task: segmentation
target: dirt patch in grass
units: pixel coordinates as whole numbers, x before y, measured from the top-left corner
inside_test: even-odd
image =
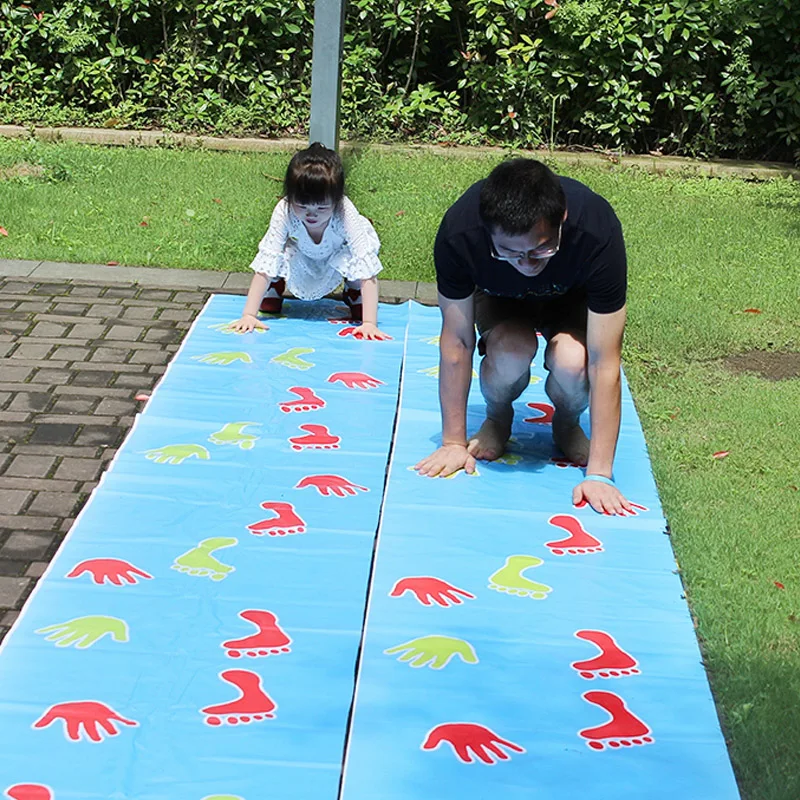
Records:
[[[0,168],[0,180],[8,180],[16,178],[28,178],[26,177],[42,178],[45,173],[44,167],[40,165],[35,165],[23,162],[11,166]]]
[[[754,372],[766,379],[775,381],[800,378],[800,352],[773,352],[751,351],[745,353],[729,356],[722,361],[723,365],[732,372],[739,374],[746,372]]]

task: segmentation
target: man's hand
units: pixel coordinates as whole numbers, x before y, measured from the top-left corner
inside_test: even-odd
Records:
[[[240,319],[228,325],[229,330],[224,330],[221,332],[226,333],[230,331],[240,334],[250,332],[256,329],[269,330],[268,326],[266,325],[255,316],[248,314],[244,314]]]
[[[413,468],[421,475],[431,477],[446,477],[462,469],[471,475],[475,470],[476,459],[468,452],[466,445],[458,444],[445,444],[433,453],[416,464]]]
[[[596,512],[611,516],[616,515],[624,516],[635,515],[634,505],[624,497],[616,487],[598,481],[584,480],[573,489],[573,504],[578,507],[588,503]]]

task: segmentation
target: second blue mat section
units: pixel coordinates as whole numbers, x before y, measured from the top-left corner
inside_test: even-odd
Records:
[[[544,392],[543,341],[528,389],[517,403],[513,438],[506,456],[491,464],[479,464],[477,474],[435,480],[418,476],[411,467],[438,446],[441,426],[436,388],[439,312],[414,305],[411,311],[398,426],[379,538],[344,779],[343,800],[576,800],[695,800],[731,800],[738,795],[668,537],[635,408],[625,386],[615,478],[623,493],[637,505],[630,517],[608,517],[572,505],[572,489],[583,473],[554,452],[549,421],[552,409]],[[470,432],[479,429],[485,410],[477,383],[478,358],[467,413]]]
[[[396,407],[408,307],[381,307],[381,326],[394,340],[368,343],[354,339],[354,328],[327,320],[341,314],[332,303],[287,303],[287,317],[268,320],[269,332],[234,335],[229,326],[240,314],[241,298],[215,296],[201,313],[174,362],[0,651],[0,789],[26,800],[134,800],[334,800],[337,795],[373,546]]]

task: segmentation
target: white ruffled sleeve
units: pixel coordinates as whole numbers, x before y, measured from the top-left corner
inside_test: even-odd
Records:
[[[258,252],[250,266],[255,272],[264,274],[270,277],[286,277],[285,247],[289,234],[289,224],[288,201],[283,197],[274,208],[268,229],[259,245]]]
[[[368,219],[359,213],[354,204],[345,196],[342,201],[341,220],[342,227],[345,237],[348,252],[347,256],[336,260],[335,269],[347,280],[362,280],[376,276],[382,269],[382,265],[378,255],[380,248],[380,241],[374,227]]]

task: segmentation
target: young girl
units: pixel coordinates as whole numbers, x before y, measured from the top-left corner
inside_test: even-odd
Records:
[[[284,291],[287,286],[295,297],[309,300],[318,299],[333,291],[344,278],[343,300],[348,306],[353,319],[362,321],[360,337],[366,339],[389,339],[377,326],[378,286],[376,275],[383,268],[378,257],[380,242],[371,222],[361,215],[344,193],[344,175],[342,163],[337,153],[317,142],[292,156],[284,181],[284,196],[274,208],[268,231],[260,242],[258,253],[251,265],[254,273],[241,319],[232,325],[235,331],[243,333],[266,327],[256,316],[258,310],[268,313],[280,313]]]

